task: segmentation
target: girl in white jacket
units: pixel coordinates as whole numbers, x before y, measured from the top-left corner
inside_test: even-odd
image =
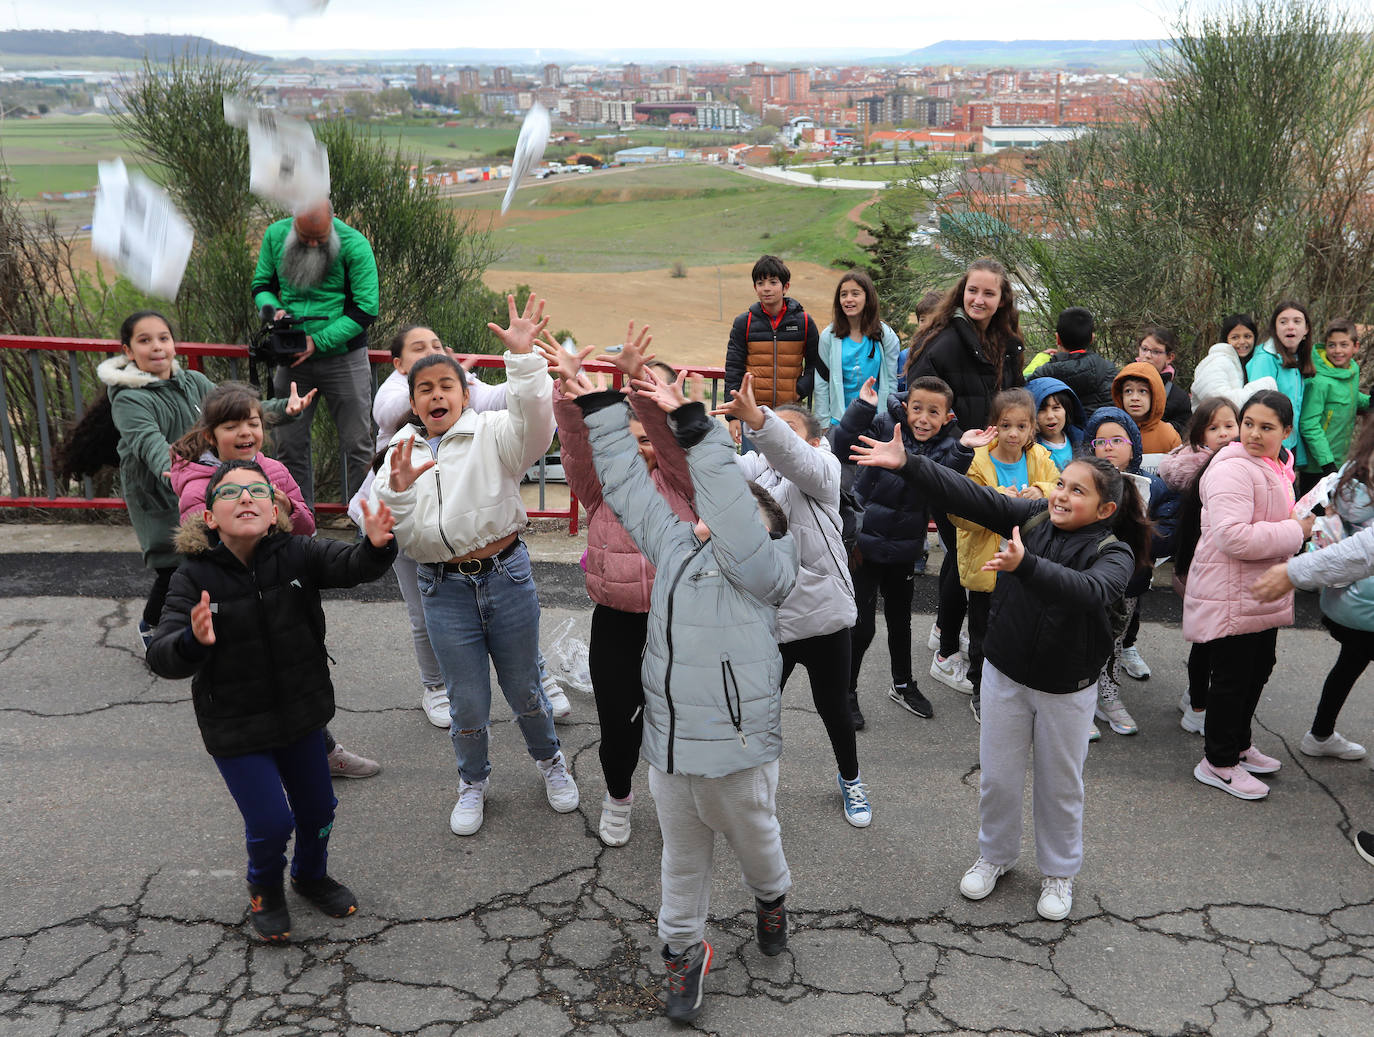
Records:
[[[393,509],[396,542],[418,563],[418,580],[427,628],[450,696],[453,741],[460,774],[459,797],[449,819],[452,832],[468,836],[480,829],[489,778],[490,660],[530,752],[543,776],[550,805],[558,812],[572,812],[580,804],[577,787],[561,753],[548,700],[541,688],[536,661],[540,610],[528,553],[518,534],[528,520],[519,492],[520,476],[546,452],[553,436],[552,386],[543,357],[531,349],[547,322],[541,304],[533,295],[521,315],[509,296],[510,327],[488,326],[506,344],[507,410],[479,413],[467,407],[468,389],[463,369],[448,355],[427,356],[411,365],[409,376],[411,408],[421,425],[406,424],[394,436],[374,484],[373,496]]]
[[[1197,408],[1202,400],[1212,397],[1220,397],[1228,400],[1239,410],[1254,393],[1263,389],[1278,389],[1273,377],[1262,376],[1254,380],[1247,380],[1246,366],[1257,342],[1257,328],[1252,318],[1244,314],[1233,314],[1222,322],[1221,341],[1211,347],[1207,356],[1196,366],[1190,392],[1193,407]]]

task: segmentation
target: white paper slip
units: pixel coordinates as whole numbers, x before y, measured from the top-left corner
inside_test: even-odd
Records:
[[[293,19],[297,17],[323,14],[330,0],[272,0],[272,6],[282,13]]]
[[[521,179],[541,161],[551,130],[551,119],[548,111],[542,104],[535,102],[529,111],[521,127],[512,163],[510,180],[502,202],[501,213],[505,213],[511,203]]]
[[[301,119],[259,106],[246,98],[225,96],[224,111],[226,123],[247,130],[250,150],[250,190],[259,197],[292,209],[323,201],[329,197],[330,179],[327,149],[316,140],[309,124]]]
[[[143,292],[169,299],[175,299],[191,252],[194,232],[164,192],[141,174],[129,172],[121,159],[98,162],[99,189],[92,219],[92,251],[113,261],[121,273]]]

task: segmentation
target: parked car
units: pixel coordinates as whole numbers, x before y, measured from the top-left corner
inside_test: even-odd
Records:
[[[561,461],[561,454],[555,453],[546,456],[543,462],[544,466],[544,483],[566,483],[566,478]],[[531,483],[538,483],[540,476],[540,462],[535,462],[524,475],[522,482]]]

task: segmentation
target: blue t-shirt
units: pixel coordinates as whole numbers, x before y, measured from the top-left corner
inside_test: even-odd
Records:
[[[846,337],[842,344],[842,357],[844,402],[846,408],[856,400],[863,385],[868,378],[881,379],[882,355],[881,344],[871,338],[865,338],[858,342]],[[880,401],[880,408],[885,405],[885,401]]]
[[[1003,463],[990,453],[989,455],[995,467],[999,487],[1015,489],[1022,489],[1028,485],[1028,466],[1024,453],[1017,461],[1010,464]]]
[[[1073,444],[1066,438],[1062,445],[1056,446],[1042,439],[1038,441],[1050,454],[1058,469],[1062,472],[1073,457]]]

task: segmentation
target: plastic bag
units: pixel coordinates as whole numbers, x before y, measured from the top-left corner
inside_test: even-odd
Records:
[[[561,671],[560,682],[567,688],[571,688],[590,695],[593,690],[589,666],[589,649],[586,643],[574,634],[575,620],[569,617],[554,631],[554,639],[547,653],[547,659],[557,665]]]

